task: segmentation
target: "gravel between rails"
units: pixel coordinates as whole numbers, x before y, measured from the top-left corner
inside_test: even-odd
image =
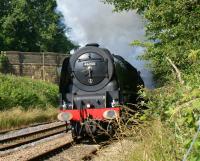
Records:
[[[0,161],[23,161],[27,160],[31,161],[35,158],[41,154],[46,153],[56,148],[57,147],[66,147],[56,152],[58,153],[54,153],[50,156],[49,154],[42,159],[43,161],[46,157],[46,160],[52,161],[56,160],[57,161],[72,161],[87,160],[102,161],[119,160],[120,157],[114,157],[113,154],[117,154],[116,155],[120,154],[124,152],[124,146],[122,146],[122,143],[112,143],[112,144],[105,147],[105,146],[98,145],[78,144],[71,146],[72,141],[71,134],[69,133],[64,133],[62,134],[57,135],[59,136],[54,136],[37,141],[11,150],[9,150],[5,153],[0,153]],[[2,135],[0,133],[0,140],[6,138],[13,137],[19,135],[21,135],[32,132],[37,131],[58,125],[63,124],[62,122],[56,122],[48,124],[42,125],[41,125],[13,131],[10,132]],[[69,147],[69,142],[70,144],[71,147]]]
[[[62,152],[52,157],[49,157],[51,158],[44,160],[47,161],[77,161],[84,160],[92,154],[99,150],[100,146],[101,145],[93,145],[81,144],[77,144],[79,145],[75,145],[66,150],[65,150]]]
[[[47,142],[52,140],[56,140],[55,139],[63,136],[67,134],[66,133],[62,133],[60,134],[59,134],[46,138],[40,140],[27,144],[21,146],[11,149],[9,149],[5,151],[0,152],[0,158],[7,155],[11,154],[17,151],[22,150],[26,148],[33,147],[39,144]]]
[[[24,149],[20,149],[10,154],[4,156],[0,156],[0,161],[25,161],[30,160],[35,156],[37,156],[41,154],[56,148],[57,147],[63,146],[70,142],[72,142],[72,138],[70,133],[65,134],[65,135],[50,141],[41,143]]]
[[[0,143],[0,154],[3,151],[10,150],[8,149],[13,149],[17,147],[19,147],[23,145],[35,142],[39,140],[43,140],[42,139],[50,137],[58,134],[65,133],[66,131],[64,127],[56,129],[49,131],[44,131],[41,133],[34,135],[28,136],[30,137],[25,137],[12,141],[7,142],[3,144]]]
[[[52,123],[47,124],[31,127],[30,127],[18,130],[11,131],[7,133],[3,134],[0,134],[0,140],[2,140],[8,138],[15,137],[19,135],[23,135],[29,133],[41,130],[51,128],[49,127],[54,127],[54,126],[63,124],[63,122],[54,122]]]

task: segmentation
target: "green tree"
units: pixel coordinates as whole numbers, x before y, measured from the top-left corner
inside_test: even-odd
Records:
[[[41,0],[43,1],[37,0],[1,0],[0,3],[0,50],[9,50],[32,51],[46,51],[63,52],[67,52],[76,46],[66,37],[65,32],[69,29],[65,27],[63,23],[62,16],[59,12],[56,11],[57,3],[56,5],[56,0]]]
[[[124,0],[106,0],[106,2],[114,5],[116,11],[127,10],[136,10],[145,17],[146,21],[146,34],[151,43],[138,43],[138,41],[134,41],[132,45],[139,45],[146,46],[147,49],[142,59],[151,60],[151,66],[156,78],[160,78],[159,79],[162,83],[169,79],[173,71],[172,67],[166,58],[169,57],[178,68],[186,74],[193,73],[200,73],[199,63],[200,53],[200,0]],[[197,61],[193,61],[194,57]]]

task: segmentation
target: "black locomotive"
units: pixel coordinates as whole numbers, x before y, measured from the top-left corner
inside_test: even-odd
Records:
[[[126,103],[135,103],[138,96],[138,91],[140,87],[145,85],[138,71],[131,65],[120,56],[116,55],[112,55],[108,50],[104,48],[100,48],[98,44],[89,44],[84,47],[76,51],[71,57],[67,57],[64,61],[62,66],[59,90],[61,94],[61,106],[60,113],[58,116],[59,120],[64,121],[71,125],[74,139],[78,137],[82,137],[86,135],[95,135],[100,128],[98,127],[101,126],[107,130],[112,129],[110,122],[113,120],[118,119],[120,116],[122,105]]]

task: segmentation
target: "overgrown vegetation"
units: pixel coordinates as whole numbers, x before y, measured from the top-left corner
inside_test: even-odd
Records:
[[[49,106],[55,106],[57,105],[58,97],[58,88],[56,85],[49,83],[37,80],[33,80],[29,78],[16,77],[16,76],[0,74],[0,85],[1,83],[0,90],[0,110],[7,110],[11,108],[16,106],[20,106],[24,109],[32,108],[37,107],[45,109]]]
[[[13,129],[30,125],[31,124],[46,122],[48,121],[48,122],[56,120],[58,112],[58,110],[54,107],[49,106],[49,107],[44,110],[45,109],[37,108],[30,108],[26,110],[25,110],[21,107],[14,107],[11,109],[5,110],[0,112],[0,130]]]
[[[160,87],[151,91],[146,90],[141,94],[148,100],[147,107],[149,108],[141,118],[143,121],[153,117],[157,117],[161,119],[162,123],[167,125],[173,132],[168,138],[174,135],[179,148],[174,147],[174,150],[181,154],[183,156],[188,148],[197,129],[197,122],[200,117],[200,36],[200,2],[197,0],[190,1],[186,0],[173,0],[175,1],[165,0],[161,1],[155,0],[137,0],[139,1],[129,0],[125,1],[121,0],[105,0],[109,3],[114,4],[116,11],[127,10],[131,10],[136,9],[139,14],[143,15],[146,20],[146,35],[149,41],[147,42],[141,42],[136,40],[132,42],[132,45],[142,46],[146,48],[144,55],[141,58],[145,60],[150,60],[150,66],[154,74],[157,85]],[[199,135],[187,160],[195,161],[200,160],[200,137]],[[158,160],[166,160],[161,156]],[[148,160],[157,160],[153,157]],[[171,147],[165,146],[166,150]],[[177,158],[173,158],[172,160],[177,160]]]
[[[33,80],[29,78],[18,77],[11,75],[6,75],[0,74],[0,129],[11,128],[26,125],[37,122],[43,122],[49,120],[55,119],[57,112],[56,108],[58,103],[58,89],[57,85],[37,80]]]
[[[118,124],[123,132],[117,133],[117,137],[118,141],[112,143],[108,148],[100,150],[99,157],[95,160],[106,161],[111,161],[109,160],[118,161],[165,161],[182,160],[182,153],[179,153],[178,148],[179,150],[179,144],[177,144],[173,130],[169,128],[167,124],[163,124],[159,119],[153,119],[146,121],[144,121],[140,124],[133,124],[128,128],[124,123]],[[122,134],[127,137],[121,137]],[[135,122],[138,119],[134,119]]]
[[[176,150],[183,155],[186,153],[186,149],[188,149],[195,133],[196,133],[198,127],[200,115],[200,86],[199,88],[200,81],[194,80],[193,83],[190,79],[190,81],[184,81],[188,82],[183,85],[178,84],[180,83],[170,83],[170,84],[152,91],[147,91],[143,92],[144,96],[150,100],[146,105],[150,108],[146,112],[142,119],[146,119],[150,117],[159,117],[163,122],[167,123],[169,127],[173,130],[173,134],[176,136],[175,138],[178,144],[180,144],[179,148]],[[199,155],[200,147],[200,135],[196,141],[194,145],[191,153],[188,160],[195,160],[195,161],[200,159],[200,153]]]
[[[179,149],[179,146],[176,141],[175,136],[170,129],[159,120],[151,120],[135,127],[133,132],[133,129],[131,130],[133,137],[129,140],[132,141],[134,146],[130,149],[128,154],[125,160],[130,161],[166,161],[181,160],[182,156],[182,153],[179,153],[177,149]]]

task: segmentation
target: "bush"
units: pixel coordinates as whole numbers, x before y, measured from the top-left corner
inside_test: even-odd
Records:
[[[9,109],[13,107],[20,106],[24,109],[32,108],[37,107],[42,108],[44,109],[50,105],[55,107],[56,105],[57,107],[58,97],[58,88],[56,85],[37,80],[33,80],[29,78],[16,77],[16,76],[0,74],[0,85],[1,83],[0,90],[0,110],[5,110]]]
[[[164,87],[156,89],[152,91],[147,90],[143,92],[143,96],[149,99],[147,106],[150,108],[146,112],[142,119],[153,117],[160,117],[162,121],[168,124],[174,131],[176,141],[180,144],[180,148],[178,149],[179,153],[184,154],[189,147],[195,133],[196,133],[198,126],[198,121],[200,118],[200,86],[199,88],[200,80],[197,74],[192,74],[190,75],[184,76],[185,83],[186,84],[182,85],[176,82],[172,82]],[[200,159],[200,153],[199,155],[200,147],[200,137],[199,135],[189,156],[188,160],[196,160]]]

